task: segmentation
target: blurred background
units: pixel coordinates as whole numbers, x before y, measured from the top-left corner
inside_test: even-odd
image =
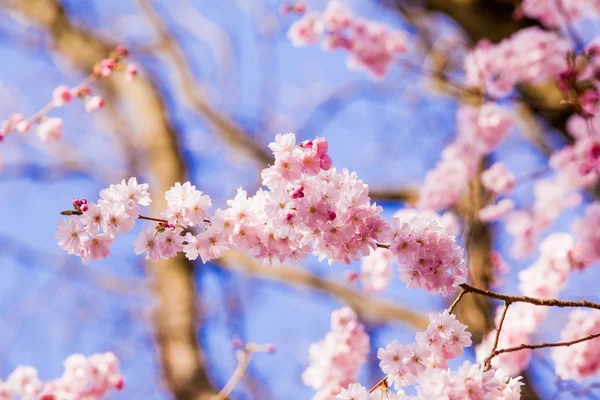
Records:
[[[119,358],[128,385],[115,399],[206,399],[225,384],[237,364],[230,342],[235,334],[248,341],[276,344],[276,354],[256,356],[245,378],[232,394],[231,399],[310,399],[314,391],[302,384],[300,376],[308,364],[308,346],[326,335],[331,311],[348,304],[356,310],[371,334],[370,362],[362,369],[361,382],[368,386],[382,378],[375,351],[394,339],[409,344],[426,321],[427,313],[446,308],[451,300],[408,289],[395,278],[385,292],[366,296],[359,285],[345,282],[346,271],[359,271],[360,264],[330,266],[311,258],[301,265],[265,267],[235,252],[206,265],[179,258],[152,263],[134,255],[132,242],[144,224],[138,223],[135,231],[118,237],[109,258],[86,265],[58,248],[54,235],[61,210],[70,208],[73,197],[96,200],[101,189],[131,175],[151,185],[158,215],[163,193],[175,182],[189,180],[213,199],[213,208],[223,207],[241,186],[252,194],[261,186],[260,172],[272,159],[266,146],[277,133],[295,132],[300,140],[323,136],[329,140],[334,166],[355,171],[371,188],[373,200],[384,206],[386,217],[415,200],[415,189],[455,134],[457,101],[444,83],[397,64],[382,81],[375,81],[365,72],[347,70],[345,53],[325,53],[318,47],[294,48],[285,35],[297,16],[280,12],[284,2],[273,0],[0,0],[0,115],[6,119],[14,112],[31,115],[49,101],[53,89],[61,84],[76,85],[117,45],[127,46],[140,70],[138,80],[130,85],[118,74],[95,85],[106,101],[104,109],[89,115],[79,103],[52,113],[65,119],[65,138],[60,144],[44,145],[35,135],[11,136],[0,145],[3,166],[0,188],[0,380],[18,365],[35,365],[45,380],[62,374],[62,362],[69,354],[113,351]],[[531,21],[516,22],[510,17],[518,1],[488,0],[393,1],[346,0],[353,13],[408,32],[410,64],[441,68],[449,76],[460,77],[460,55],[479,38],[499,41]],[[532,134],[560,142],[564,123],[555,115],[524,107],[517,128],[488,161],[504,160],[518,177],[546,167],[547,155]],[[473,257],[481,283],[490,284],[489,250],[500,250],[512,268],[499,291],[516,294],[516,274],[536,259],[512,260],[507,250],[511,243],[501,226],[474,226]],[[582,394],[576,386],[557,381],[543,351],[535,356],[526,374],[528,399],[600,398],[591,389]],[[464,301],[458,311],[478,340],[489,328],[493,304]],[[597,301],[597,274],[591,269],[571,279],[564,297]],[[535,341],[556,340],[567,314],[555,309]],[[565,213],[552,228],[565,231],[580,208]],[[531,203],[531,186],[525,183],[516,194],[521,205]],[[308,6],[322,11],[327,0],[310,0]],[[470,350],[453,365],[474,357]],[[462,219],[468,211],[456,210]]]

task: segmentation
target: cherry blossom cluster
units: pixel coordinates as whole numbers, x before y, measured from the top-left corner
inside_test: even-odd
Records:
[[[393,233],[389,248],[395,256],[399,264],[399,274],[400,280],[406,283],[408,288],[422,288],[430,294],[441,293],[446,296],[455,290],[458,285],[466,281],[467,270],[463,262],[463,249],[456,245],[454,236],[449,234],[436,219],[427,219],[420,216],[416,216],[406,220],[401,217],[393,217],[392,222]]]
[[[343,50],[349,52],[348,63],[349,68],[368,70],[374,78],[382,79],[396,59],[397,55],[406,52],[406,39],[404,33],[395,30],[376,22],[354,17],[348,8],[338,1],[331,1],[322,13],[312,12],[306,14],[292,25],[288,33],[289,38],[294,46],[305,46],[314,44],[322,39],[322,45],[325,50]]]
[[[139,216],[139,207],[149,205],[151,201],[148,191],[148,184],[138,184],[137,178],[130,178],[127,182],[123,180],[120,184],[114,184],[100,192],[101,199],[96,203],[89,202],[85,199],[73,199],[73,209],[62,213],[70,216],[60,221],[56,234],[59,246],[68,253],[80,256],[86,264],[93,260],[105,258],[110,254],[110,247],[117,236],[121,233],[132,231],[136,220]]]
[[[75,354],[68,357],[64,363],[65,371],[61,377],[52,381],[45,382],[39,379],[37,370],[30,366],[19,366],[11,373],[5,382],[0,381],[0,398],[8,400],[24,399],[57,400],[96,400],[103,399],[110,392],[114,390],[122,390],[125,384],[124,378],[119,374],[119,363],[117,357],[112,353],[103,353],[86,357],[81,354]]]
[[[590,11],[600,12],[600,3],[595,0],[580,0],[576,1],[562,0],[523,0],[520,10],[523,15],[533,19],[537,19],[544,25],[550,27],[559,27],[574,23],[588,15]]]
[[[361,255],[367,255],[381,243],[385,243],[390,231],[389,225],[380,215],[381,207],[370,203],[367,186],[353,173],[332,168],[326,139],[321,138],[296,144],[295,134],[277,135],[275,142],[269,145],[275,156],[275,164],[262,171],[263,182],[269,190],[260,190],[251,198],[241,188],[235,197],[227,202],[228,209],[218,209],[210,216],[211,199],[188,182],[183,184],[178,183],[166,193],[167,209],[161,215],[165,220],[140,216],[138,207],[150,204],[147,184],[140,185],[134,177],[101,192],[102,199],[97,205],[86,202],[84,209],[76,204],[74,211],[65,212],[71,218],[61,221],[57,234],[59,245],[69,253],[80,255],[86,262],[107,256],[113,240],[117,235],[131,230],[137,218],[160,222],[155,227],[143,230],[134,243],[136,254],[146,253],[147,258],[153,260],[172,257],[182,250],[190,260],[199,257],[205,262],[219,257],[230,248],[245,251],[263,261],[301,259],[311,252],[321,259],[348,264],[352,260],[359,260]],[[198,234],[191,232],[191,228],[201,228]]]
[[[371,400],[385,398],[400,400],[459,399],[463,398],[519,400],[522,383],[519,378],[511,378],[500,370],[486,370],[480,365],[476,365],[466,362],[456,371],[448,370],[448,361],[463,354],[463,348],[471,345],[471,335],[466,330],[466,326],[457,321],[455,316],[446,311],[439,314],[430,314],[430,324],[424,332],[417,333],[415,343],[403,346],[395,340],[377,352],[381,368],[386,377],[385,384],[374,388],[370,391],[356,382],[343,390],[334,398],[338,400]],[[402,388],[415,384],[416,396],[407,396]],[[395,392],[391,391],[392,384]]]
[[[360,273],[352,276],[352,278],[358,278],[363,287],[366,292],[371,292],[384,290],[389,284],[391,278],[392,266],[394,263],[395,253],[388,249],[384,248],[378,248],[373,252],[362,259],[361,269]],[[460,230],[460,226],[456,217],[453,213],[447,212],[440,216],[432,210],[420,210],[409,208],[399,210],[393,216],[403,221],[411,221],[414,217],[419,217],[426,220],[435,221],[442,226],[448,235],[457,236]]]
[[[512,92],[516,84],[521,83],[542,84],[556,77],[567,69],[567,54],[571,48],[570,42],[557,33],[546,31],[538,27],[530,27],[519,31],[498,44],[482,41],[465,57],[466,84],[471,87],[478,87],[483,89],[485,93],[495,97],[503,97]]]
[[[566,347],[558,347],[552,350],[552,358],[555,364],[556,372],[561,379],[565,379],[582,380],[596,376],[600,371],[600,339],[596,338]],[[592,334],[596,334],[600,332],[600,312],[596,310],[585,311],[583,310],[576,310],[569,314],[569,319],[561,333],[561,340],[566,341],[575,340]]]
[[[430,324],[424,332],[416,333],[416,343],[408,345],[401,345],[395,340],[377,352],[382,372],[387,375],[389,384],[393,384],[396,389],[416,383],[421,375],[429,368],[447,368],[447,361],[461,355],[464,347],[472,345],[470,333],[466,331],[466,326],[456,320],[455,316],[446,311],[440,314],[429,314]]]
[[[352,382],[356,381],[360,365],[365,362],[369,349],[369,337],[356,315],[350,308],[346,307],[335,311],[331,315],[331,329],[326,335],[324,339],[311,345],[309,352],[310,356],[310,365],[302,375],[302,381],[317,391],[312,400],[330,400],[344,388]]]
[[[96,64],[92,73],[80,84],[72,88],[65,85],[58,86],[52,93],[52,100],[40,110],[27,119],[21,114],[14,114],[0,125],[0,142],[9,134],[15,132],[24,134],[37,124],[36,132],[42,141],[49,143],[58,141],[62,138],[63,130],[63,122],[61,118],[48,116],[54,109],[68,105],[74,99],[78,98],[83,101],[86,111],[92,112],[104,107],[104,101],[101,96],[93,94],[90,84],[100,77],[110,77],[114,71],[124,71],[127,81],[132,82],[137,74],[137,67],[131,63],[127,64],[125,60],[129,55],[128,49],[119,45],[110,56]]]
[[[446,209],[458,201],[467,187],[469,181],[477,171],[482,157],[497,147],[504,139],[512,126],[512,114],[495,103],[490,102],[484,104],[480,107],[462,106],[457,113],[457,136],[453,143],[446,147],[442,154],[442,159],[435,168],[429,171],[420,190],[419,203],[419,208],[430,208],[438,211]]]

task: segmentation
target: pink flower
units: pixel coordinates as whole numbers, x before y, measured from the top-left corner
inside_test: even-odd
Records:
[[[31,126],[31,122],[29,120],[25,120],[25,119],[16,123],[15,127],[16,131],[23,134],[29,131],[29,130]],[[38,127],[38,131],[39,133],[39,129]]]
[[[47,143],[58,142],[62,137],[63,125],[63,121],[61,118],[51,117],[43,120],[39,125],[36,130],[37,133],[41,140]]]
[[[571,379],[579,381],[589,378],[595,377],[600,371],[600,337],[567,347],[558,347],[552,350],[552,358],[554,361],[557,374],[561,379]],[[569,341],[577,339],[600,332],[600,313],[596,310],[573,310],[569,316],[568,322],[565,326],[561,333],[561,341]]]
[[[481,181],[485,188],[490,191],[498,194],[509,195],[515,187],[516,180],[513,174],[508,170],[504,164],[500,163],[495,163],[481,174]]]
[[[315,13],[309,13],[304,15],[301,19],[295,22],[289,29],[288,36],[292,43],[292,45],[297,47],[311,45],[317,41],[323,29],[323,25],[320,14]]]
[[[491,204],[487,205],[481,209],[478,213],[479,219],[483,222],[490,222],[498,220],[503,218],[510,214],[513,210],[515,206],[513,200],[508,199],[504,199],[495,204]]]
[[[113,243],[113,239],[109,235],[105,234],[100,234],[87,239],[83,244],[83,260],[84,264],[88,264],[91,261],[108,257],[110,253],[110,247]]]
[[[71,101],[72,97],[71,89],[67,85],[62,85],[53,90],[52,96],[54,107],[59,107],[67,104]]]
[[[85,102],[85,107],[86,111],[91,113],[92,112],[97,110],[103,107],[104,105],[104,100],[101,96],[95,95],[97,96],[92,96],[86,99]]]
[[[126,68],[125,72],[126,76],[125,74],[126,81],[130,83],[134,82],[135,79],[138,74],[137,66],[133,63],[129,63]]]
[[[349,27],[352,19],[352,15],[349,9],[340,2],[333,0],[335,1],[330,1],[325,11],[323,12],[322,19],[325,29],[330,32],[343,30]]]
[[[153,229],[146,229],[140,232],[140,233],[134,242],[134,253],[139,254],[146,253],[146,258],[152,261],[156,261],[162,258],[161,249],[161,243],[159,238],[157,238],[157,231]]]
[[[72,216],[65,220],[65,219],[60,220],[56,234],[56,238],[59,239],[58,245],[69,254],[79,254],[82,250],[84,241],[87,239],[88,235],[85,231],[83,226],[77,217]]]

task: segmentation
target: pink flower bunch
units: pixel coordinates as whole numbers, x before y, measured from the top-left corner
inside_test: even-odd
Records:
[[[199,226],[203,227],[209,216],[208,209],[212,208],[212,202],[209,196],[205,195],[189,182],[182,184],[178,182],[164,195],[167,202],[167,208],[161,215],[168,223],[160,223],[155,229],[149,228],[142,231],[134,242],[134,254],[146,253],[146,259],[154,261],[161,259],[166,259],[176,256],[178,252],[185,251],[189,259],[196,259],[200,253],[209,252],[216,252],[215,247],[210,245],[207,241],[202,242],[190,233],[183,237],[184,229]]]
[[[465,361],[457,371],[438,369],[429,369],[420,379],[420,384],[417,388],[417,400],[441,399],[456,400],[463,399],[484,400],[517,400],[521,398],[521,377],[511,378],[502,370],[494,370],[484,371],[482,366]]]
[[[557,375],[562,379],[582,380],[596,376],[600,371],[600,338],[596,338],[566,347],[558,347],[552,350],[552,357],[554,361]],[[600,333],[600,312],[596,310],[575,310],[570,313],[568,322],[561,333],[561,341],[570,341],[578,339],[594,334]]]
[[[361,271],[358,277],[365,291],[370,292],[384,290],[388,285],[391,278],[391,272],[392,266],[397,260],[393,252],[384,248],[378,248],[372,253],[362,259]],[[442,215],[438,215],[434,210],[419,210],[412,208],[407,208],[398,210],[393,216],[403,221],[410,221],[412,218],[417,217],[435,221],[444,228],[445,232],[449,235],[456,236],[460,231],[460,226],[456,217],[452,212],[447,212]]]
[[[107,257],[110,253],[110,247],[118,234],[131,231],[139,214],[139,206],[148,206],[151,201],[148,191],[148,184],[138,184],[135,177],[100,191],[100,199],[97,204],[88,203],[86,199],[81,200],[75,199],[73,203],[75,211],[65,212],[71,215],[66,219],[60,220],[56,234],[59,246],[70,254],[74,254],[82,257],[84,263]]]
[[[532,19],[537,19],[544,25],[548,27],[559,27],[574,23],[586,15],[587,8],[594,3],[586,0],[573,1],[565,0],[524,0],[521,6],[521,10],[524,15]]]
[[[385,243],[389,237],[390,225],[380,216],[381,208],[370,202],[367,185],[346,170],[338,171],[332,168],[326,139],[319,138],[296,145],[294,134],[277,135],[276,142],[269,144],[275,156],[274,165],[262,171],[263,182],[269,190],[260,190],[251,198],[241,188],[235,197],[227,202],[228,207],[224,210],[219,209],[209,218],[210,198],[204,195],[188,182],[183,184],[178,183],[166,193],[167,210],[161,214],[165,221],[146,217],[142,218],[160,222],[155,228],[142,231],[134,243],[136,254],[146,253],[147,258],[153,260],[172,257],[182,250],[190,260],[199,257],[205,262],[219,257],[227,250],[233,248],[247,252],[263,261],[301,259],[311,252],[321,259],[348,264],[352,260],[359,260],[361,255],[367,255],[381,243]],[[102,201],[97,205],[87,204],[68,214],[82,214],[61,222],[57,234],[59,245],[69,253],[81,255],[87,261],[108,256],[110,245],[118,233],[130,231],[139,215],[138,205],[147,205],[150,201],[146,185],[139,185],[133,177],[128,184],[112,185],[110,189],[101,192]],[[186,229],[200,225],[202,229],[196,236]],[[104,232],[96,235],[100,227]]]
[[[454,315],[445,310],[443,313],[429,315],[430,323],[425,331],[417,333],[415,343],[403,346],[395,340],[377,352],[381,369],[387,376],[387,382],[398,391],[395,395],[387,390],[392,399],[416,399],[414,400],[475,398],[482,399],[520,399],[520,378],[510,379],[500,371],[484,372],[482,366],[465,363],[456,373],[448,369],[448,361],[461,355],[464,348],[471,345],[471,336],[464,325],[458,321]],[[354,398],[370,400],[382,398],[382,391],[374,391],[378,398],[368,394],[368,390],[357,384],[353,384],[341,392],[336,399],[353,399],[350,395],[359,396]],[[417,397],[407,397],[401,388],[416,384]],[[479,397],[471,397],[476,392]]]
[[[393,233],[390,248],[399,263],[400,280],[406,283],[408,288],[422,288],[431,294],[442,293],[445,297],[449,294],[460,284],[466,282],[467,270],[463,263],[463,249],[456,245],[454,236],[448,234],[444,228],[435,220],[428,220],[421,217],[415,217],[409,220],[393,217],[392,222]]]
[[[382,208],[370,203],[368,187],[353,173],[343,170],[339,172],[331,167],[331,159],[327,153],[328,147],[327,141],[321,138],[296,144],[295,134],[277,135],[275,142],[269,145],[275,157],[275,164],[262,171],[263,182],[269,190],[259,190],[253,197],[248,197],[246,192],[240,189],[236,197],[227,203],[229,207],[225,210],[217,210],[207,229],[196,236],[199,243],[209,244],[209,246],[200,246],[200,256],[204,262],[219,256],[224,249],[233,248],[248,252],[257,258],[269,262],[275,259],[282,261],[288,258],[294,260],[301,259],[311,252],[322,260],[327,258],[329,263],[338,262],[347,264],[352,260],[360,260],[360,254],[367,255],[388,237],[389,228],[387,222],[379,215]]]
[[[565,233],[553,233],[543,240],[539,247],[540,255],[538,259],[533,265],[519,273],[519,289],[526,296],[542,298],[556,298],[560,292],[564,289],[568,276],[572,269],[571,252],[574,241],[572,235]]]
[[[351,11],[339,1],[331,1],[323,13],[308,13],[292,25],[288,33],[289,38],[294,46],[305,46],[314,44],[322,38],[325,50],[343,50],[349,53],[348,64],[350,68],[367,70],[374,77],[378,79],[383,78],[395,60],[397,55],[406,52],[406,38],[402,32],[393,30],[386,26],[373,21],[356,18],[352,15]]]
[[[600,176],[600,140],[596,139],[596,135],[586,134],[586,135],[577,137],[574,144],[563,148],[553,153],[550,158],[549,164],[557,172],[561,184],[571,189],[588,188],[594,185],[598,180]],[[568,126],[573,126],[576,124],[571,124]]]
[[[430,323],[425,331],[416,333],[416,342],[410,345],[401,345],[395,340],[385,348],[378,351],[378,356],[382,370],[389,378],[396,388],[406,386],[416,382],[419,375],[429,368],[447,368],[447,361],[460,356],[463,352],[463,348],[472,345],[471,334],[466,330],[466,326],[459,322],[454,315],[446,311],[436,314],[429,314]]]
[[[369,349],[369,337],[356,315],[350,308],[346,307],[335,311],[331,315],[331,329],[326,335],[324,339],[310,346],[310,366],[302,373],[302,380],[304,384],[318,390],[312,400],[331,400],[342,388],[346,387],[352,382],[356,381],[360,365],[365,362]]]
[[[51,400],[96,400],[103,399],[111,390],[122,390],[125,384],[124,378],[119,374],[119,361],[113,353],[104,353],[86,357],[80,354],[71,355],[64,361],[65,370],[61,378],[47,382],[42,382],[38,377],[37,371],[34,367],[26,366],[17,367],[9,376],[6,382],[0,382],[0,398],[5,400],[28,399]]]
[[[598,228],[600,225],[600,202],[596,201],[586,207],[584,218],[576,220],[572,225],[572,229],[576,245],[573,254],[574,263],[580,268],[586,267],[600,259],[600,231]]]
[[[75,98],[80,98],[84,103],[86,111],[91,112],[104,107],[104,99],[98,95],[91,96],[90,84],[100,77],[109,77],[114,70],[125,70],[127,80],[131,82],[137,73],[136,65],[132,64],[125,65],[123,61],[129,54],[126,48],[119,46],[109,58],[103,60],[94,67],[94,71],[78,86],[71,88],[65,85],[61,85],[55,88],[52,93],[52,100],[44,107],[29,118],[17,113],[13,114],[9,119],[0,124],[0,142],[11,133],[16,132],[23,134],[29,131],[37,123],[36,133],[44,143],[58,142],[63,136],[63,119],[48,116],[50,112],[57,108],[68,105]]]
[[[482,156],[488,153],[498,146],[506,136],[512,126],[513,117],[510,113],[494,103],[487,103],[478,108],[467,106],[461,107],[457,113],[457,125],[458,135],[454,142],[445,149],[442,155],[442,161],[426,175],[424,183],[420,190],[419,207],[440,210],[450,207],[458,201],[466,188],[468,181],[476,172]]]
[[[568,41],[557,33],[546,31],[538,27],[530,27],[521,30],[496,45],[486,41],[480,42],[475,49],[465,57],[466,83],[471,86],[482,87],[486,93],[496,97],[506,96],[513,90],[516,84],[522,82],[536,84],[541,84],[556,77],[567,68],[567,54],[571,47]]]

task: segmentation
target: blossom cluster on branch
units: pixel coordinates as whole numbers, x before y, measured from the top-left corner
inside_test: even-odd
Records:
[[[37,370],[30,366],[19,366],[10,374],[5,382],[0,381],[0,399],[7,400],[15,400],[19,399],[26,400],[36,399],[41,400],[101,400],[110,392],[114,390],[120,390],[124,388],[125,382],[119,371],[119,361],[113,353],[103,353],[86,357],[81,354],[74,354],[68,357],[64,362],[65,371],[61,377],[50,381],[42,381],[38,376]]]

